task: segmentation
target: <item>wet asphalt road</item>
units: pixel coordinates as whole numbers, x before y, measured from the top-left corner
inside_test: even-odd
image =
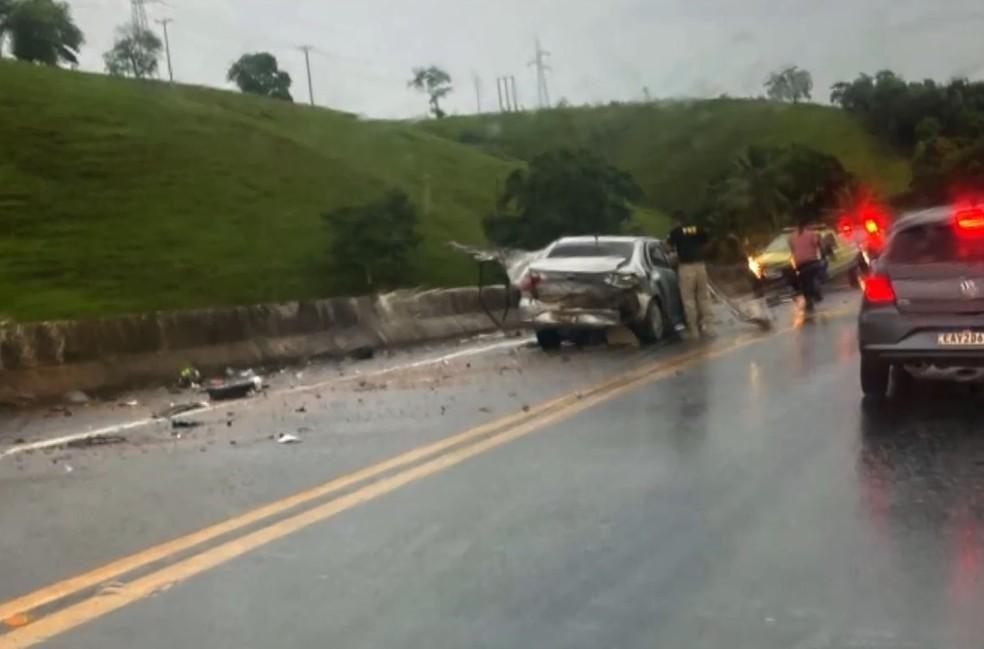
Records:
[[[547,357],[534,350],[497,353],[439,370],[400,377],[382,386],[358,385],[287,399],[271,398],[228,426],[221,416],[188,439],[162,441],[152,436],[124,447],[37,454],[0,464],[0,598],[8,599],[412,448],[651,363],[679,363],[647,382],[424,476],[152,593],[106,615],[81,621],[40,646],[86,649],[202,647],[662,647],[835,648],[980,647],[984,641],[984,436],[980,420],[984,399],[971,387],[920,384],[912,394],[879,407],[861,404],[852,315],[817,319],[761,340],[730,330],[709,348],[679,345],[656,350],[600,349]],[[44,615],[103,591],[96,588],[39,610],[22,630],[46,623]],[[307,429],[302,445],[280,446],[268,439],[273,429]],[[117,590],[152,570],[167,569],[175,558],[118,578]],[[218,541],[180,556],[192,558]],[[15,635],[0,635],[0,649]]]

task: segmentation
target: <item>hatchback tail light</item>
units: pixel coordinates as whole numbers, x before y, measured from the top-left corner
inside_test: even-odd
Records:
[[[886,276],[882,275],[871,275],[864,280],[864,300],[870,304],[889,304],[894,303],[896,299],[896,295],[890,279]]]
[[[960,209],[956,215],[956,224],[958,232],[966,236],[984,236],[984,209],[976,207]]]

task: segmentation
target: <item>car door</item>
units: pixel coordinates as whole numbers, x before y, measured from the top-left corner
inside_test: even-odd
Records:
[[[841,236],[833,230],[825,230],[820,234],[823,238],[832,243],[832,255],[829,259],[829,275],[834,276],[839,275],[849,269],[852,265],[856,264],[859,252],[856,244],[852,241]]]
[[[669,254],[662,242],[658,241],[648,241],[645,248],[645,256],[650,275],[653,294],[659,296],[665,309],[665,313],[672,323],[677,324],[683,321],[682,299],[680,294],[678,274],[669,259]]]

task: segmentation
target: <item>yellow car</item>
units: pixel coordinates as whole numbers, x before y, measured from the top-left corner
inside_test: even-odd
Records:
[[[751,286],[755,295],[761,297],[772,292],[782,292],[795,286],[792,258],[788,238],[794,228],[787,228],[758,254],[748,258],[748,267]],[[825,270],[824,276],[827,281],[847,274],[852,287],[858,287],[863,262],[858,245],[853,241],[842,236],[832,228],[820,225],[810,227],[820,234]]]

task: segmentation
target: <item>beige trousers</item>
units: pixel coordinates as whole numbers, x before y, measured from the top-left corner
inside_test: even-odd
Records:
[[[704,263],[679,264],[679,281],[683,304],[687,321],[688,330],[692,336],[698,336],[701,330],[707,330],[713,322],[706,267]]]

